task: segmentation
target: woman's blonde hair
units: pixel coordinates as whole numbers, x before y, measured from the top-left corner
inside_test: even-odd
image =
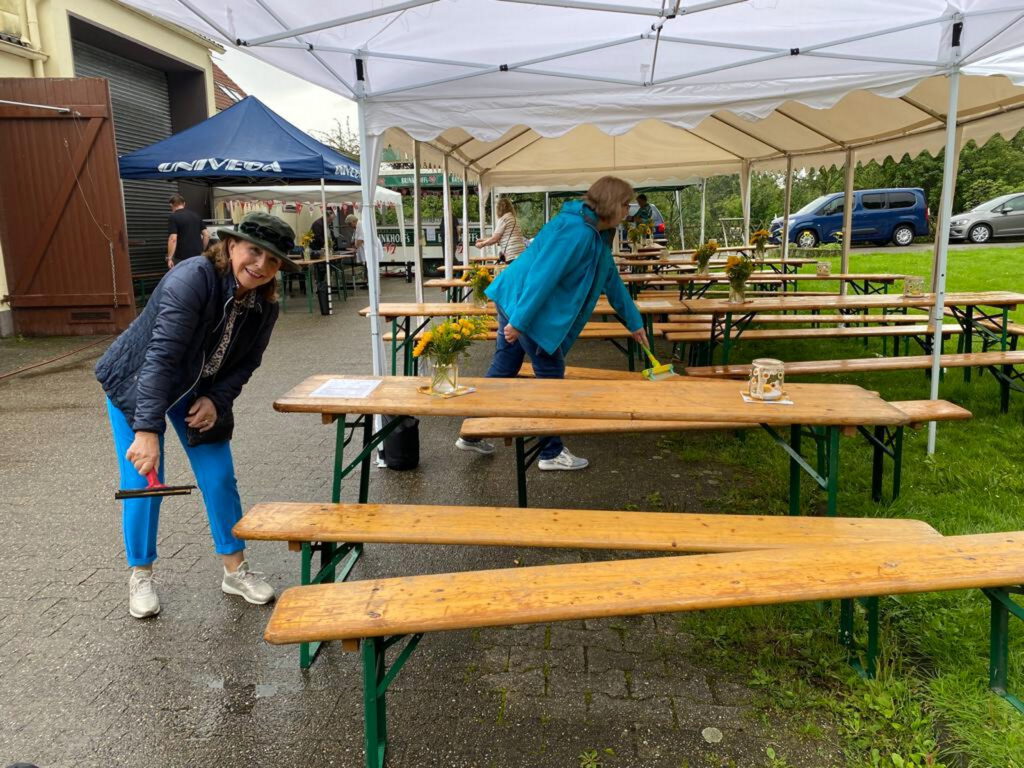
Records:
[[[497,206],[497,212],[499,217],[510,213],[515,217],[516,213],[512,203],[506,196],[499,199]]]
[[[592,208],[602,222],[611,221],[619,216],[621,206],[630,202],[633,196],[633,187],[623,179],[612,176],[604,176],[591,185],[584,198],[584,202]]]
[[[225,235],[222,240],[210,246],[203,254],[214,266],[219,274],[226,274],[230,269],[230,257],[228,248],[229,242],[247,242],[240,238]],[[274,303],[278,300],[277,289],[277,281],[274,279],[257,289],[259,295],[270,303]]]

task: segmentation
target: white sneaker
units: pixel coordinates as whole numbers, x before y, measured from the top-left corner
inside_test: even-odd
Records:
[[[589,461],[583,458],[577,457],[570,453],[567,449],[563,448],[560,454],[551,459],[539,459],[538,464],[539,470],[580,470],[585,468],[589,465]]]
[[[476,440],[474,441],[466,440],[460,437],[455,443],[455,447],[461,450],[477,452],[483,455],[490,455],[495,453],[495,446],[491,443],[485,440]]]
[[[155,590],[153,573],[151,569],[134,568],[132,572],[129,583],[129,611],[131,616],[140,619],[157,615],[160,611],[160,605],[158,596]]]
[[[225,568],[221,587],[224,593],[243,597],[246,601],[252,604],[266,604],[275,598],[275,592],[272,586],[261,577],[262,573],[250,571],[247,560],[243,560],[235,571],[229,571]]]

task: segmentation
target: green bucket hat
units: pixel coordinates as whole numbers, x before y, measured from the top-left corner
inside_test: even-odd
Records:
[[[292,261],[288,255],[295,245],[295,235],[291,227],[279,218],[264,212],[254,212],[246,215],[236,228],[217,228],[218,238],[233,237],[246,240],[273,254],[281,259],[281,270],[288,272],[298,272],[301,268]]]

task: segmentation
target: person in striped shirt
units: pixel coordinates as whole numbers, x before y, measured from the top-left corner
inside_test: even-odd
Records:
[[[512,261],[522,253],[526,247],[520,227],[512,203],[506,196],[498,200],[497,209],[499,217],[494,229],[494,233],[490,237],[477,240],[475,244],[478,249],[498,243],[499,249],[499,261],[505,262]]]

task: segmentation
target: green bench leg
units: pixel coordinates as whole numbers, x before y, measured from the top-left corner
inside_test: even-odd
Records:
[[[365,763],[366,768],[384,768],[387,744],[386,693],[389,686],[417,646],[422,637],[420,633],[409,636],[401,635],[384,638],[363,638],[361,648],[363,671],[364,731]],[[388,670],[386,663],[386,650],[408,636],[408,642]]]
[[[1021,594],[1020,588],[988,588],[983,590],[991,603],[990,644],[989,680],[991,690],[1006,700],[1020,712],[1024,714],[1024,703],[1016,696],[1010,693],[1008,689],[1009,642],[1009,619],[1011,614],[1024,621],[1024,609],[1011,598],[1012,593]]]
[[[879,645],[879,597],[868,597],[858,599],[845,599],[840,601],[840,624],[838,640],[849,651],[848,662],[861,676],[867,679],[875,678]],[[867,635],[867,644],[862,650],[856,642],[855,631],[856,608],[858,601],[862,604],[866,613]],[[863,650],[863,659],[860,657]]]

